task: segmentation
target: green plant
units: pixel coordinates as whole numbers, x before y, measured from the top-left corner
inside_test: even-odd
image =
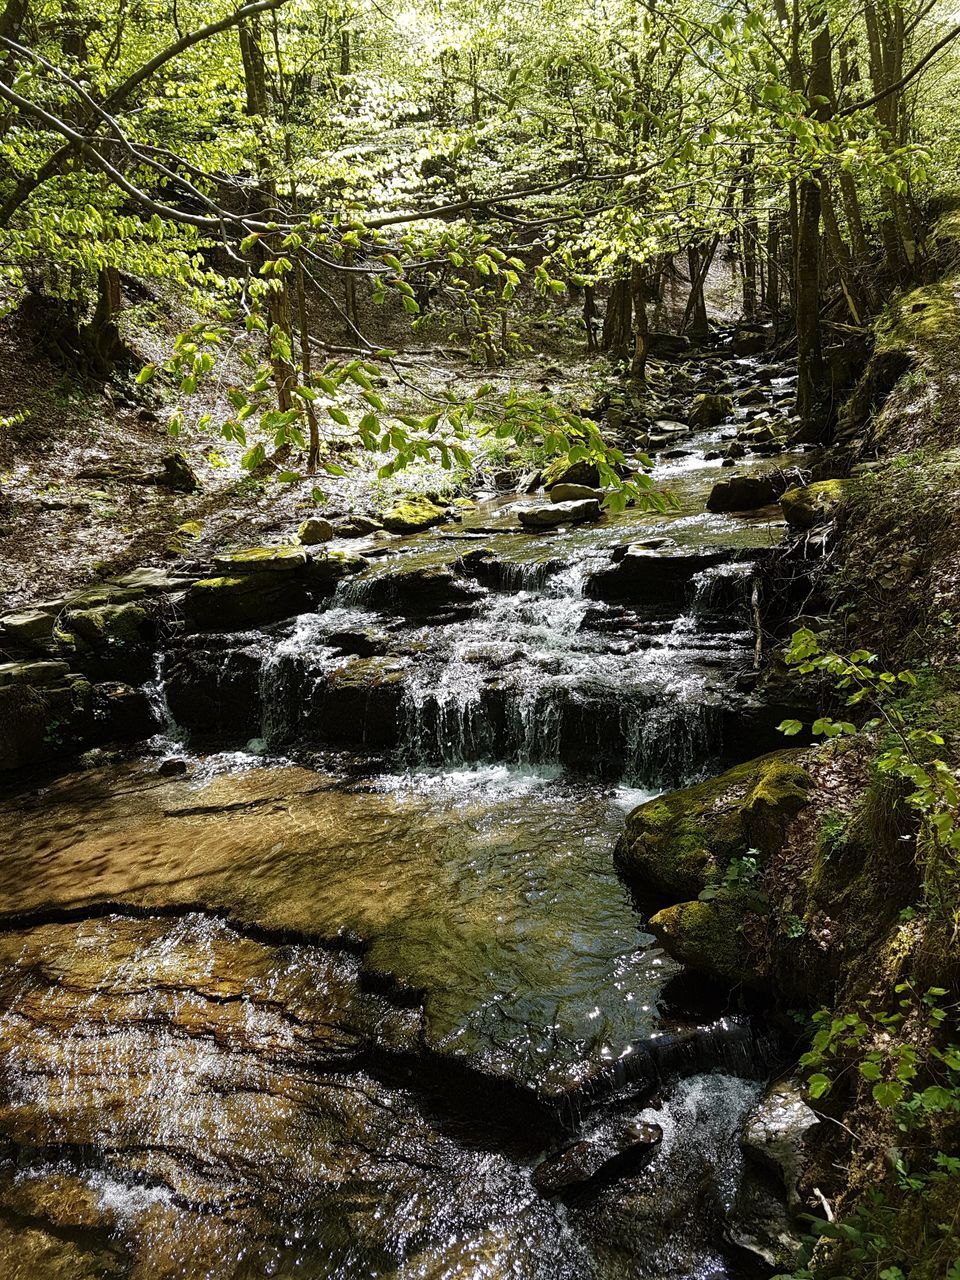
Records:
[[[916,847],[924,865],[929,904],[941,910],[951,909],[945,881],[960,873],[960,776],[938,753],[947,744],[940,732],[915,722],[909,707],[903,703],[902,694],[918,686],[917,676],[910,670],[891,672],[877,669],[878,655],[860,649],[847,656],[821,649],[820,639],[809,627],[795,631],[785,657],[802,675],[818,671],[831,675],[848,708],[867,708],[872,714],[859,728],[852,721],[820,716],[810,727],[815,735],[833,738],[864,731],[878,733],[881,748],[874,762],[879,773],[904,781],[910,788],[905,801],[919,816],[920,828]],[[789,737],[802,731],[802,722],[791,719],[781,722],[779,729]]]
[[[729,899],[751,889],[759,874],[759,850],[750,848],[744,856],[732,859],[725,870],[722,879],[705,887],[698,896],[700,901],[710,901],[716,899]]]

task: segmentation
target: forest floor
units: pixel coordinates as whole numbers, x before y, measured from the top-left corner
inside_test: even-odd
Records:
[[[292,539],[300,522],[310,514],[375,513],[400,492],[434,492],[451,499],[460,493],[466,478],[437,466],[421,466],[385,483],[376,477],[377,458],[348,469],[347,477],[321,476],[286,484],[245,472],[240,463],[244,447],[223,440],[215,426],[231,415],[226,388],[245,379],[241,365],[225,360],[216,383],[196,393],[184,407],[189,420],[209,412],[214,423],[206,432],[189,428],[173,441],[166,426],[178,397],[135,385],[133,376],[108,384],[82,380],[47,355],[14,314],[0,321],[0,608],[10,608],[143,565],[192,560],[226,547]],[[547,337],[548,354],[520,356],[507,367],[490,371],[472,362],[467,352],[449,348],[408,350],[397,358],[395,371],[384,369],[385,397],[392,405],[412,395],[409,383],[433,391],[448,387],[467,397],[485,383],[505,392],[512,386],[548,389],[571,407],[594,395],[602,373],[583,353],[583,338],[564,322]],[[131,308],[125,319],[127,341],[143,362],[167,360],[175,335],[191,321],[188,314],[153,306]],[[177,492],[152,481],[162,470],[162,458],[176,448],[184,453],[201,486],[195,492]],[[485,464],[490,471],[502,464],[504,449],[495,441]],[[326,497],[320,504],[310,495],[319,484]],[[348,449],[347,432],[333,448]],[[485,479],[482,473],[470,479],[474,488]]]

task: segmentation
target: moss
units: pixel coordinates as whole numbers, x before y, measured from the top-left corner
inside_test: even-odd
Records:
[[[692,901],[679,903],[659,911],[649,921],[650,929],[666,949],[679,961],[722,980],[751,982],[757,979],[740,934],[741,910],[737,904],[716,899],[708,902]]]
[[[446,509],[423,496],[415,495],[406,497],[393,505],[383,516],[383,526],[390,531],[402,534],[407,534],[421,531],[440,523],[446,516]]]
[[[640,806],[629,815],[625,833],[617,848],[618,866],[628,878],[677,899],[695,896],[735,858],[753,847],[768,858],[781,844],[787,824],[806,802],[813,781],[803,766],[804,751],[780,751],[755,759],[690,788],[676,791]]]
[[[794,528],[807,529],[831,519],[836,513],[837,509],[856,483],[848,479],[831,479],[788,490],[781,498],[781,506],[787,522]]]
[[[249,548],[216,556],[215,561],[217,568],[227,575],[273,572],[295,572],[306,564],[306,554],[302,548],[293,546],[265,546]]]
[[[101,650],[109,646],[125,647],[142,645],[149,622],[148,616],[144,609],[133,603],[114,605],[105,605],[89,609],[68,611],[65,616],[64,629],[92,647]]]

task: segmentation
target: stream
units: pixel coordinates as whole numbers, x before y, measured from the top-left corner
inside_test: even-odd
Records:
[[[705,498],[727,471],[716,453],[755,406],[712,431],[676,430],[676,447],[661,450],[654,478],[677,496],[679,508],[532,533],[519,527],[516,508],[541,499],[489,492],[456,523],[403,539],[351,541],[371,566],[341,582],[323,608],[246,632],[171,632],[150,690],[167,728],[132,757],[45,779],[0,801],[9,850],[0,896],[0,1254],[5,1276],[241,1280],[256,1277],[537,1280],[732,1280],[764,1273],[748,1247],[760,1213],[738,1137],[777,1062],[777,1046],[761,1020],[680,968],[645,929],[645,907],[617,877],[611,856],[627,812],[646,799],[777,746],[779,712],[756,697],[754,591],[757,569],[784,535],[778,508],[712,515]],[[713,372],[734,390],[756,385],[761,360],[716,357]],[[786,403],[794,382],[780,369],[761,382],[772,405]],[[769,456],[738,460],[738,476],[770,469]]]

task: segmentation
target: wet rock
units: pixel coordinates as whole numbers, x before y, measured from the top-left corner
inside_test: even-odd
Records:
[[[699,429],[708,429],[718,425],[733,413],[733,402],[729,396],[713,393],[702,393],[694,397],[690,412],[690,424]]]
[[[473,582],[464,580],[448,565],[413,565],[370,576],[362,582],[362,596],[364,603],[371,607],[391,609],[408,614],[434,614],[451,608],[474,605],[486,593]]]
[[[326,595],[332,593],[338,583],[347,577],[360,573],[369,568],[370,560],[342,552],[326,550],[321,553],[309,553],[303,572],[303,580],[310,590]]]
[[[790,526],[799,530],[806,530],[832,519],[844,497],[854,482],[849,480],[836,479],[817,482],[800,488],[789,489],[780,499],[784,516]]]
[[[190,493],[196,492],[200,487],[200,483],[195,473],[183,452],[179,450],[175,450],[162,457],[162,472],[156,477],[155,484],[177,492]]]
[[[540,529],[556,527],[560,525],[580,523],[600,518],[600,503],[596,498],[576,501],[561,501],[521,508],[518,513],[519,521],[525,528]]]
[[[334,527],[330,521],[324,518],[313,516],[303,521],[298,528],[298,540],[303,545],[314,545],[326,542],[334,538],[335,534]]]
[[[390,637],[372,628],[360,630],[331,632],[326,639],[329,646],[347,655],[353,655],[362,657],[381,656],[386,655],[390,648]]]
[[[799,1085],[793,1080],[783,1080],[772,1085],[759,1103],[747,1117],[741,1133],[741,1146],[747,1156],[778,1176],[787,1195],[789,1205],[799,1205],[798,1182],[803,1169],[805,1141],[811,1130],[820,1124],[820,1119],[804,1100]]]
[[[779,472],[771,471],[763,474],[732,476],[716,483],[707,500],[707,510],[716,513],[753,510],[772,504],[782,492],[785,481]]]
[[[544,1195],[556,1195],[573,1188],[637,1172],[654,1156],[663,1138],[663,1130],[660,1125],[642,1120],[610,1127],[593,1137],[577,1142],[555,1156],[549,1156],[536,1167],[532,1175],[534,1186]]]
[[[769,336],[762,332],[745,330],[736,332],[730,343],[730,350],[735,356],[744,357],[760,354],[766,350],[769,342]]]
[[[388,531],[400,534],[409,534],[419,532],[441,523],[447,517],[447,510],[425,496],[414,495],[407,497],[396,503],[384,514],[382,524]]]
[[[160,726],[148,696],[142,688],[116,681],[94,684],[92,691],[92,716],[95,730],[98,736],[110,741],[136,741],[144,739],[157,732]]]
[[[564,502],[588,500],[602,501],[604,495],[602,491],[584,485],[561,483],[551,487],[549,491],[550,500],[555,503]]]
[[[785,750],[762,756],[689,788],[673,791],[632,810],[614,856],[619,870],[629,881],[654,889],[674,900],[692,898],[721,878],[731,860],[753,850],[764,860],[778,850],[792,820],[807,803],[814,780],[804,767],[805,751]],[[685,923],[697,928],[698,938],[712,921],[697,910],[671,924],[671,937]]]
[[[249,572],[200,580],[192,584],[186,596],[185,606],[187,617],[197,627],[204,629],[242,628],[279,620],[302,611],[307,603],[304,586],[298,575],[285,572]]]
[[[634,601],[638,603],[663,603],[682,599],[695,575],[729,557],[729,553],[700,550],[678,551],[670,544],[654,546],[637,543],[627,546],[611,568],[594,573],[587,579],[586,594],[593,598]]]
[[[352,515],[344,519],[333,522],[334,536],[338,538],[353,538],[366,537],[383,529],[383,524],[379,521],[370,517],[359,515]]]
[[[752,386],[738,393],[736,398],[739,405],[746,407],[762,405],[766,403],[770,394],[766,387],[762,386]]]
[[[184,775],[188,770],[188,762],[181,757],[170,757],[161,761],[157,768],[157,775],[163,777],[172,777]]]
[[[314,684],[301,710],[300,732],[319,741],[335,745],[378,749],[393,748],[398,743],[405,671],[397,661],[388,657],[353,657]]]
[[[307,553],[300,547],[282,545],[247,548],[243,550],[218,554],[214,560],[216,569],[222,574],[234,576],[245,574],[294,573],[303,569],[307,562]]]
[[[259,734],[262,721],[260,681],[263,661],[260,651],[254,645],[238,646],[225,637],[216,642],[203,636],[202,643],[191,642],[177,649],[168,657],[163,674],[167,705],[175,723],[192,735],[225,736],[231,740],[246,739]]]
[[[569,462],[566,456],[561,456],[549,464],[542,472],[542,483],[544,488],[549,490],[556,484],[574,484],[594,488],[599,484],[599,470],[596,463],[585,459],[573,463]]]
[[[516,487],[516,492],[523,494],[532,494],[541,486],[542,480],[542,476],[540,471],[530,471],[521,476]]]

